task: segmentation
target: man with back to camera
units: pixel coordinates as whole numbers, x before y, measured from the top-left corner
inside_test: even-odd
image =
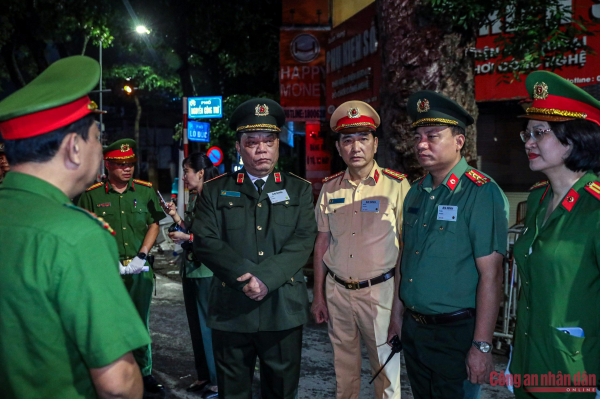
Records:
[[[151,183],[133,178],[134,169],[137,158],[135,154],[136,142],[131,139],[121,139],[104,148],[103,155],[108,175],[105,181],[92,185],[82,194],[78,202],[79,206],[92,212],[106,220],[114,229],[120,258],[122,279],[142,320],[149,332],[149,318],[153,287],[153,273],[146,259],[149,251],[153,245],[159,232],[159,221],[165,216]],[[145,393],[159,393],[165,388],[151,375],[152,367],[151,344],[132,351],[142,373]]]
[[[240,105],[231,116],[230,127],[237,132],[236,148],[244,163],[244,168],[238,172],[222,175],[204,184],[200,200],[196,202],[195,220],[192,226],[194,253],[214,274],[210,292],[208,326],[212,329],[214,353],[217,371],[219,397],[227,399],[248,399],[252,394],[252,379],[257,355],[260,360],[261,386],[262,397],[292,399],[296,396],[299,383],[302,340],[302,326],[308,319],[308,297],[302,269],[311,254],[316,234],[316,224],[314,219],[312,189],[310,183],[290,173],[274,171],[279,155],[279,134],[285,121],[284,111],[279,104],[269,99],[255,98]]]
[[[360,391],[361,357],[360,336],[366,344],[373,375],[379,370],[391,353],[391,348],[386,343],[397,333],[395,326],[390,325],[392,309],[399,308],[397,290],[399,278],[395,274],[400,252],[399,236],[402,226],[402,207],[404,199],[410,187],[405,175],[380,167],[374,159],[379,140],[374,135],[381,119],[371,105],[358,101],[349,101],[339,106],[331,116],[330,128],[339,135],[335,146],[347,166],[347,170],[324,179],[322,188],[315,211],[319,231],[315,245],[314,264],[314,296],[312,311],[317,323],[328,322],[329,336],[333,347],[338,399],[357,398]],[[393,357],[374,382],[375,398],[400,398],[400,355]]]
[[[108,224],[74,205],[69,199],[83,191],[94,179],[101,161],[100,133],[93,116],[99,110],[86,94],[98,84],[100,65],[89,57],[77,56],[58,60],[27,85],[0,102],[0,132],[5,142],[5,152],[13,168],[0,187],[0,285],[0,384],[3,398],[68,398],[109,397],[142,398],[142,377],[130,351],[150,343],[150,338],[121,283],[117,272],[118,252]]]
[[[491,347],[500,301],[503,273],[502,262],[506,249],[508,214],[508,202],[502,191],[490,177],[469,166],[461,154],[465,141],[465,128],[475,121],[460,105],[443,95],[432,91],[419,91],[408,98],[408,109],[414,131],[414,147],[419,164],[430,173],[414,183],[405,199],[400,295],[404,305],[393,316],[402,327],[401,335],[408,375],[415,398],[477,398],[482,384],[488,382],[493,366]]]

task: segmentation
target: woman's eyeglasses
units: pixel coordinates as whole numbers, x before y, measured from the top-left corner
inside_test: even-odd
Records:
[[[538,142],[542,140],[545,134],[551,131],[551,129],[541,129],[537,128],[539,129],[533,129],[529,131],[522,131],[520,132],[520,136],[523,142],[525,143],[531,138],[534,142]]]

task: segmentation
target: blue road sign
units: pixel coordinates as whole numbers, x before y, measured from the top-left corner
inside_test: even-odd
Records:
[[[207,143],[210,141],[209,137],[210,127],[210,123],[193,121],[188,121],[187,131],[188,133],[188,140],[193,141]]]
[[[211,118],[222,118],[222,96],[217,96],[215,97],[188,97],[188,119]]]

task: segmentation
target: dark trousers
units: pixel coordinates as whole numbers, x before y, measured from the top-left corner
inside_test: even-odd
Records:
[[[404,356],[408,375],[412,391],[415,399],[446,399],[478,398],[481,386],[467,381],[466,362],[466,356],[471,347],[475,324],[475,319],[464,320],[453,323],[434,325],[426,325],[416,322],[407,310],[404,315],[402,330],[402,339]]]
[[[241,333],[213,330],[213,346],[216,364],[219,394],[219,399],[252,399],[252,384],[257,355],[260,361],[261,398],[295,399],[299,382],[302,341],[302,326],[291,329],[282,331],[264,331],[253,333]]]
[[[198,278],[189,278],[183,277],[182,282],[184,300],[191,337],[197,375],[198,381],[210,381],[210,385],[217,385],[216,371],[212,345],[212,334],[211,329],[207,327],[206,322],[208,311],[208,296],[212,277]]]

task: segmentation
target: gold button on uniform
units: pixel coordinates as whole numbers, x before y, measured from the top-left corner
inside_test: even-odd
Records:
[[[413,281],[412,277],[410,280],[409,278],[409,282],[413,282]]]
[[[356,214],[357,214],[357,211],[353,212]]]
[[[352,233],[353,237],[356,233],[354,232]]]
[[[129,243],[125,243],[123,244],[127,246],[128,244]]]
[[[232,206],[233,206],[233,202],[229,202],[229,205]]]
[[[419,255],[417,254],[421,253],[419,251],[415,251],[415,254]]]
[[[264,252],[263,251],[259,251],[258,254],[259,256],[263,256],[264,254]]]
[[[442,231],[444,230],[444,227],[442,226],[440,226],[439,230]]]
[[[261,226],[257,226],[257,230],[260,230],[258,231],[262,230],[262,227]]]
[[[423,227],[427,227],[427,224],[425,223],[424,222]]]
[[[222,282],[222,286],[225,287],[226,285],[226,283],[224,282]]]
[[[105,213],[107,212],[103,212],[103,215],[107,214]]]
[[[434,200],[435,198],[435,196],[433,195],[429,197],[431,198],[429,199]]]
[[[350,258],[353,258],[353,255],[351,253]]]
[[[294,282],[294,277],[291,277],[291,281]]]
[[[126,227],[123,227],[123,230],[126,230]]]
[[[289,204],[289,201],[286,201],[285,203],[286,205]]]
[[[262,207],[262,203],[258,203],[257,205],[258,207]]]
[[[121,211],[121,213],[124,213],[124,211]]]

